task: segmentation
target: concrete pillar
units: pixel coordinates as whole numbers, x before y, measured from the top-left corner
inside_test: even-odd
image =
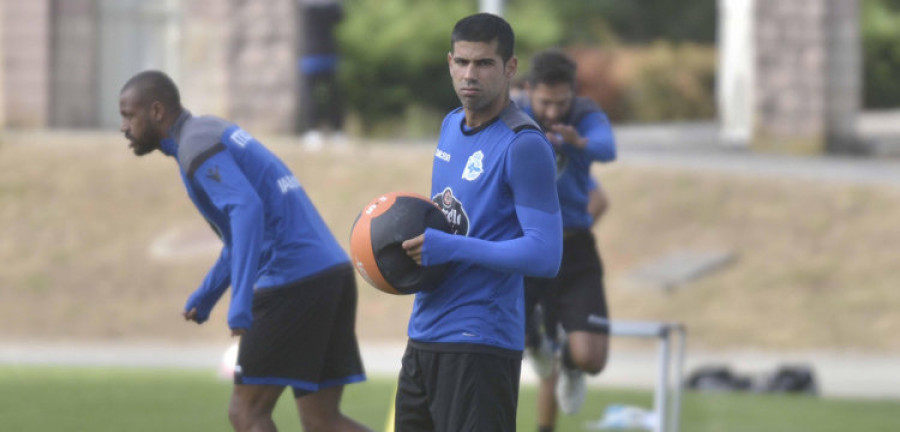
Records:
[[[505,0],[479,0],[479,8],[480,12],[484,12],[493,14],[499,16],[503,16],[504,12]]]
[[[49,4],[49,0],[34,0],[24,1],[4,0],[3,5],[3,20],[0,24],[4,55],[2,65],[4,106],[6,126],[13,127],[45,127],[48,121],[49,59]]]
[[[294,0],[261,0],[250,2],[231,2],[227,21],[229,31],[226,56],[227,82],[230,93],[229,104],[230,118],[249,130],[284,133],[291,133],[295,130],[297,81],[296,66],[296,6]]]
[[[98,47],[99,27],[97,23],[98,9],[96,0],[52,0],[51,7],[50,88],[49,125],[53,127],[72,128],[87,128],[99,126],[98,107]]]
[[[717,108],[721,131],[721,138],[724,143],[733,146],[747,146],[751,142],[755,115],[755,70],[753,66],[756,56],[754,21],[755,0],[718,0],[717,50],[718,50]]]
[[[826,89],[825,108],[826,126],[826,150],[830,153],[861,153],[867,151],[857,132],[857,120],[862,104],[862,47],[859,10],[859,4],[854,0],[828,0],[825,26],[827,30]]]
[[[184,19],[182,21],[181,31],[183,36],[181,44],[182,50],[180,54],[182,67],[179,85],[183,102],[193,113],[214,115],[227,118],[230,114],[229,109],[230,96],[228,86],[228,72],[226,58],[228,50],[227,44],[230,33],[227,25],[229,17],[230,2],[219,0],[193,0],[182,2]]]
[[[6,82],[4,73],[6,60],[4,46],[4,33],[3,29],[5,25],[4,11],[5,7],[5,0],[0,0],[0,132],[4,129],[6,124],[5,115],[6,98],[5,93]]]
[[[826,151],[849,151],[857,146],[855,136],[855,117],[860,106],[859,83],[860,48],[858,32],[858,2],[854,0],[756,0],[755,25],[755,120],[752,143],[755,148],[794,153],[818,153]]]

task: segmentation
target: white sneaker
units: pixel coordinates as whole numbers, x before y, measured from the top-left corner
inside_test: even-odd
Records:
[[[530,347],[526,347],[525,352],[531,366],[539,378],[544,379],[551,377],[554,370],[556,357],[550,341],[542,336],[539,348]]]
[[[580,410],[584,403],[586,395],[586,383],[584,374],[581,370],[575,369],[570,369],[561,365],[555,391],[557,401],[560,410],[566,414],[571,415],[576,413]]]
[[[321,132],[314,130],[310,130],[303,135],[301,140],[305,149],[313,152],[318,151],[322,149],[324,145],[324,138]]]

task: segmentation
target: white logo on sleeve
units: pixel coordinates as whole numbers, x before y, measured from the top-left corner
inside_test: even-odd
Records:
[[[467,161],[462,177],[464,180],[472,181],[478,178],[482,174],[483,170],[483,166],[482,161],[484,154],[479,150],[470,156]]]
[[[277,182],[279,188],[282,194],[284,194],[292,190],[301,188],[297,179],[291,175],[287,175],[289,176],[284,176],[278,179]]]
[[[251,135],[242,129],[237,129],[230,135],[230,139],[235,143],[241,147],[245,147],[253,138]]]
[[[435,153],[435,157],[442,160],[446,162],[450,162],[451,156],[448,152],[446,152],[440,149],[436,149]]]

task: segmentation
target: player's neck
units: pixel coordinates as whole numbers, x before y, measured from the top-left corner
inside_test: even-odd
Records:
[[[476,110],[465,109],[466,126],[473,129],[477,128],[497,117],[510,103],[509,93],[505,93],[483,109],[475,111]]]
[[[164,136],[169,137],[173,129],[183,113],[187,111],[183,108],[176,111],[171,113],[167,113],[162,123],[162,129]]]

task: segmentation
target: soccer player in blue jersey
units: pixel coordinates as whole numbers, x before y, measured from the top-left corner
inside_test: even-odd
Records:
[[[187,301],[182,315],[188,320],[203,323],[228,287],[232,286],[227,322],[232,334],[241,338],[228,417],[236,431],[275,431],[271,412],[285,387],[292,388],[304,431],[366,431],[365,427],[340,414],[339,406],[344,385],[365,380],[355,329],[357,295],[354,272],[348,258],[287,166],[245,130],[220,118],[194,115],[182,107],[177,86],[163,72],[147,71],[133,76],[120,91],[121,128],[136,155],[141,156],[157,150],[176,159],[188,196],[224,242],[220,257]]]
[[[596,375],[603,370],[607,361],[609,325],[603,282],[603,268],[591,228],[609,204],[600,186],[589,174],[592,162],[610,162],[616,158],[616,148],[610,124],[604,112],[590,99],[575,96],[575,63],[559,50],[548,50],[535,54],[526,84],[524,97],[517,102],[540,123],[555,148],[557,163],[557,187],[562,211],[564,232],[564,252],[559,274],[554,279],[525,278],[528,321],[527,354],[534,362],[541,381],[538,405],[538,425],[541,432],[552,431],[555,424],[557,405],[564,412],[569,414],[579,411],[585,396],[584,372]],[[560,347],[555,347],[558,323],[566,332]],[[559,349],[559,374],[554,367],[554,347]],[[535,309],[538,303],[541,307],[541,319],[536,318]],[[545,327],[543,333],[537,330],[541,324]]]
[[[517,69],[513,30],[504,19],[484,12],[461,19],[453,28],[448,63],[452,82],[462,105],[444,118],[433,163],[431,196],[452,222],[453,234],[431,229],[402,244],[410,256],[424,266],[451,262],[446,278],[432,289],[417,293],[408,329],[409,339],[399,378],[395,417],[397,431],[514,431],[524,338],[524,308],[523,275],[551,277],[557,273],[562,249],[562,230],[552,147],[534,121],[509,101],[509,87]]]

